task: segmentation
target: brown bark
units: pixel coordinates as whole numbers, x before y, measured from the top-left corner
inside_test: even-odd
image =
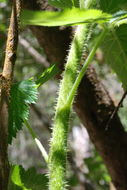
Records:
[[[75,109],[82,122],[85,126],[86,127],[92,141],[103,158],[105,163],[112,178],[112,180],[117,190],[126,190],[127,188],[127,161],[126,163],[127,155],[127,151],[126,147],[127,143],[127,134],[125,133],[123,128],[117,115],[114,117],[109,126],[108,130],[105,129],[108,120],[111,114],[114,109],[114,105],[105,88],[104,87],[97,78],[97,77],[93,68],[89,68],[87,72],[87,74],[82,81],[79,88],[78,95],[76,99],[75,105]]]
[[[0,74],[0,190],[7,190],[8,188],[9,169],[9,165],[7,152],[8,144],[8,106],[9,94],[11,85],[13,78],[13,74],[14,66],[16,58],[16,54],[18,39],[18,22],[20,11],[20,0],[13,0],[13,5],[12,10],[8,32],[7,42],[6,49],[4,65],[2,74]]]
[[[0,190],[7,190],[8,183],[9,171],[9,166],[7,152],[7,144],[8,146],[7,137],[7,123],[8,117],[8,113],[7,109],[8,110],[6,102],[4,93],[2,93],[1,96],[2,101],[0,103]]]
[[[87,72],[80,85],[76,99],[74,107],[79,117],[86,128],[92,141],[103,158],[109,172],[111,176],[113,182],[117,190],[127,190],[127,161],[126,163],[127,157],[127,135],[123,128],[121,123],[117,115],[114,117],[110,123],[108,130],[105,129],[107,123],[111,114],[115,108],[114,104],[112,100],[107,91],[98,79],[94,70],[91,66]],[[66,28],[62,30],[59,28],[38,27],[30,26],[31,29],[38,40],[40,44],[44,49],[50,62],[58,62],[62,65],[66,57],[67,51],[69,45],[70,39],[70,28]],[[25,4],[27,1],[27,8],[34,9],[39,7],[36,0],[32,0],[32,3],[25,0]]]

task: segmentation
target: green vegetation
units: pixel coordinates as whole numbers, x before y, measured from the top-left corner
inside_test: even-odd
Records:
[[[83,0],[49,0],[48,3],[56,9],[51,11],[47,10],[40,11],[30,10],[22,10],[21,19],[21,26],[24,31],[25,26],[49,26],[51,31],[53,26],[67,27],[71,27],[75,29],[74,33],[68,53],[63,73],[59,83],[58,97],[56,103],[54,118],[50,124],[50,131],[52,127],[52,136],[49,145],[49,155],[41,143],[38,136],[31,126],[31,122],[29,122],[30,107],[37,103],[39,94],[39,90],[47,81],[54,80],[53,77],[60,75],[59,63],[54,62],[47,68],[40,72],[40,67],[36,67],[33,60],[32,67],[26,65],[24,71],[27,67],[28,78],[24,73],[25,79],[22,79],[21,69],[22,67],[19,60],[10,72],[14,73],[14,80],[19,82],[13,82],[13,79],[7,78],[3,76],[3,72],[0,76],[0,88],[1,92],[0,97],[0,107],[2,107],[4,100],[8,107],[8,144],[12,144],[13,140],[17,137],[17,133],[24,128],[25,125],[41,153],[46,163],[46,170],[45,174],[37,174],[36,169],[32,168],[25,170],[22,166],[10,164],[10,172],[8,186],[8,190],[39,190],[43,189],[56,190],[67,190],[81,183],[75,173],[68,169],[68,153],[68,141],[70,130],[70,118],[72,114],[72,108],[74,100],[81,82],[90,64],[97,59],[97,51],[99,48],[104,60],[104,61],[113,71],[117,76],[120,84],[122,83],[123,91],[127,91],[127,21],[126,0],[111,0],[110,3],[106,0],[97,1]],[[84,165],[86,165],[88,172],[82,172],[82,175],[89,180],[92,189],[94,187],[99,190],[107,190],[112,177],[110,177],[102,160],[95,150],[92,148],[90,157],[84,159]],[[3,20],[0,24],[1,37],[0,45],[1,49],[0,56],[1,60],[3,60],[4,45],[7,28],[6,22],[6,14],[8,15],[10,11],[10,6],[4,0],[0,0],[1,9],[0,12],[0,20]],[[119,114],[124,127],[126,128],[127,124],[126,115],[127,110],[125,109],[120,109]],[[13,40],[17,42],[15,38],[15,32],[18,28],[17,22],[12,27],[17,27],[13,32],[14,36]],[[27,55],[21,51],[18,51],[20,56],[27,58]],[[44,54],[43,50],[38,49],[38,52]],[[2,109],[0,108],[0,116],[2,119]],[[13,3],[13,7],[18,2],[14,0]],[[19,54],[12,48],[14,54]],[[81,168],[76,171],[81,173]],[[15,73],[16,67],[20,66]],[[29,70],[31,71],[32,75],[29,75]],[[17,79],[21,77],[21,82]],[[6,91],[11,90],[6,95]],[[6,8],[2,7],[2,2],[3,4]],[[30,35],[30,39],[34,38]],[[2,126],[2,121],[0,125]]]

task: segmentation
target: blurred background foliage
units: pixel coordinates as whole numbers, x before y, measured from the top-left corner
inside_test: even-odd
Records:
[[[103,162],[101,158],[93,146],[85,129],[80,122],[75,113],[73,113],[71,117],[71,126],[69,139],[68,166],[68,180],[70,185],[70,189],[75,190],[107,190],[111,188],[109,186],[110,182],[110,178]],[[39,96],[38,101],[36,105],[31,105],[31,111],[29,120],[32,127],[35,131],[48,152],[49,146],[49,142],[51,135],[52,126],[54,111],[56,100],[58,88],[58,82],[56,79],[52,79],[39,88]],[[35,77],[47,67],[50,66],[46,59],[46,54],[45,56],[43,49],[39,45],[36,39],[27,27],[21,30],[18,51],[16,64],[14,76],[14,81],[20,81],[31,77]],[[8,151],[10,162],[14,164],[18,164],[23,165],[26,169],[32,166],[36,168],[38,172],[45,173],[47,172],[46,164],[42,160],[41,155],[28,132],[24,126],[24,129],[18,133],[17,137],[9,147],[9,151]],[[116,76],[113,72],[105,63],[105,59],[100,48],[96,54],[95,61],[94,59],[93,64],[100,79],[109,91],[109,92],[115,103],[117,105],[122,95],[123,91],[121,85],[118,80]],[[4,59],[7,31],[10,15],[10,9],[9,4],[1,0],[0,3],[0,71],[1,73]],[[119,115],[126,131],[127,129],[127,98],[123,101],[123,106],[119,110]]]

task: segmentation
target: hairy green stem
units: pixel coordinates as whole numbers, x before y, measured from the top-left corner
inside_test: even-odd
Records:
[[[50,146],[49,161],[49,190],[65,190],[67,186],[66,181],[66,167],[67,147],[67,143],[69,124],[69,120],[71,105],[77,88],[85,71],[86,67],[85,69],[83,68],[80,75],[78,77],[78,83],[77,81],[75,86],[74,84],[76,79],[79,65],[80,61],[81,63],[83,53],[86,52],[86,47],[87,47],[91,31],[91,25],[87,24],[83,24],[85,25],[78,26],[74,37],[71,46],[67,60],[64,73],[63,78],[60,84],[60,88],[59,95],[57,103],[55,116],[54,121],[54,125],[52,137]],[[81,9],[85,8],[89,8],[91,4],[92,6],[93,1],[89,0],[87,0],[84,4],[84,0],[80,0],[80,7]],[[99,39],[98,42],[95,46],[90,54],[90,56],[88,60],[87,58],[87,62],[85,67],[89,64],[93,57],[97,48],[99,45]],[[72,90],[73,86],[74,85],[74,87],[73,94],[70,95],[70,91]],[[70,100],[68,102],[68,97],[69,97]]]
[[[104,29],[98,38],[94,46],[86,60],[79,74],[78,75],[76,80],[70,92],[68,99],[66,103],[67,105],[71,105],[73,101],[75,95],[78,87],[87,69],[93,58],[95,54],[97,49],[101,43],[104,39],[105,36],[107,32],[107,29]]]
[[[42,156],[46,162],[47,164],[48,160],[48,155],[45,149],[42,144],[37,137],[37,136],[33,130],[30,126],[30,125],[27,120],[24,120],[24,122],[33,139],[36,144],[42,155]]]
[[[70,105],[67,105],[66,102],[71,89],[76,79],[78,67],[82,57],[82,54],[85,50],[86,45],[88,42],[88,35],[90,26],[87,24],[79,26],[78,26],[74,37],[71,46],[67,60],[67,64],[66,64],[62,82],[61,81],[59,95],[57,104],[54,122],[53,135],[51,142],[51,146],[49,156],[49,189],[52,190],[65,190],[66,188],[65,176],[66,166],[67,143],[67,137],[69,125]]]

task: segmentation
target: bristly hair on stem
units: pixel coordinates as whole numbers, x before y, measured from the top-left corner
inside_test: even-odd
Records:
[[[58,99],[57,103],[55,116],[54,120],[54,124],[52,137],[50,145],[49,160],[49,190],[65,190],[67,186],[66,177],[66,166],[67,146],[67,142],[69,126],[69,120],[71,105],[67,104],[67,100],[72,87],[76,79],[79,65],[82,58],[82,54],[87,50],[83,47],[88,43],[89,37],[88,39],[90,26],[89,24],[85,24],[77,27],[74,37],[72,41],[71,47],[68,55],[67,62],[65,66],[65,70],[64,72],[62,81],[60,83],[60,87]]]
[[[77,77],[77,73],[79,65],[82,59],[82,56],[86,50],[85,48],[89,41],[89,32],[91,32],[91,25],[87,24],[83,24],[83,25],[78,26],[74,36],[68,56],[66,65],[65,66],[65,70],[63,74],[63,78],[60,84],[59,94],[57,102],[56,110],[55,114],[53,132],[51,141],[50,145],[49,160],[48,164],[49,168],[49,190],[65,190],[67,186],[66,177],[66,170],[67,148],[67,143],[69,127],[69,120],[71,107],[73,102],[76,91],[87,68],[93,58],[98,47],[103,39],[105,35],[106,31],[104,30],[97,40],[96,44],[95,45],[87,58],[85,63],[82,68]],[[84,1],[82,0],[80,2],[80,8],[84,8]],[[90,4],[86,5],[89,6]]]

